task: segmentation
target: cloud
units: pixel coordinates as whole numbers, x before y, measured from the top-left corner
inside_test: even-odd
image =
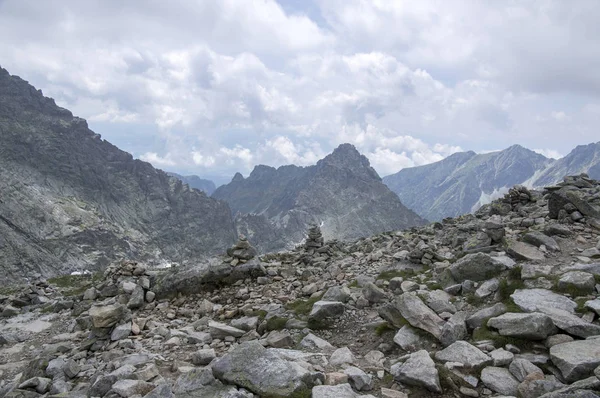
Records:
[[[555,159],[559,159],[565,156],[561,154],[557,151],[552,149],[532,149],[533,151],[542,155],[548,158]]]
[[[268,0],[246,1],[231,0],[194,2],[149,0],[141,7],[135,3],[106,0],[102,2],[8,0],[0,1],[0,60],[11,73],[20,75],[78,115],[87,118],[92,129],[157,166],[188,173],[232,175],[237,171],[247,174],[255,164],[313,164],[343,142],[351,142],[368,157],[380,175],[439,160],[457,151],[507,147],[516,143],[532,148],[547,147],[544,153],[558,155],[577,145],[597,140],[600,88],[600,50],[595,33],[600,13],[595,1],[526,3],[447,1],[337,0],[298,2]]]

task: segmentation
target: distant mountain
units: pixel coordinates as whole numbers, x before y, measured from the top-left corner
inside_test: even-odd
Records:
[[[441,161],[418,167],[406,168],[395,174],[385,177],[382,181],[396,193],[404,204],[422,216],[430,220],[439,220],[446,217],[453,217],[476,210],[480,206],[505,193],[511,186],[522,183],[534,176],[537,171],[542,170],[552,164],[552,160],[518,145],[514,145],[502,151],[483,154],[477,154],[472,151],[454,154]]]
[[[236,234],[228,205],[190,188],[174,178],[112,145],[89,129],[85,120],[75,117],[23,80],[0,68],[0,281],[30,276],[37,273],[47,276],[83,269],[97,270],[116,259],[129,258],[151,262],[196,260],[203,255],[222,252],[235,240]]]
[[[191,189],[194,188],[204,192],[208,195],[210,195],[217,189],[213,181],[201,178],[195,175],[183,176],[176,173],[171,172],[167,172],[167,174],[180,180],[184,183],[189,185]]]
[[[397,230],[425,223],[426,221],[404,206],[395,194],[384,185],[366,157],[362,155],[351,144],[343,144],[315,165],[310,167],[282,166],[277,169],[262,165],[256,166],[247,179],[237,173],[229,184],[220,187],[212,194],[214,198],[227,201],[236,216],[235,221],[238,232],[247,235],[252,243],[265,251],[281,249],[301,243],[311,222],[320,224],[325,238],[346,240],[370,235],[384,231]]]
[[[539,187],[550,185],[560,181],[565,175],[577,175],[583,173],[588,173],[591,178],[596,179],[600,179],[600,142],[575,147],[567,156],[557,160],[549,167],[542,171],[538,177],[534,180],[533,185]]]
[[[422,166],[403,169],[399,172],[383,178],[384,183],[397,194],[403,203],[421,216],[433,221],[456,216],[474,211],[481,206],[506,193],[511,186],[518,184],[534,187],[541,187],[553,184],[562,180],[564,176],[587,173],[593,178],[600,178],[600,142],[577,147],[568,155],[558,160],[550,159],[518,145],[512,146],[504,150],[485,154],[477,154],[471,151],[456,153],[438,162]]]

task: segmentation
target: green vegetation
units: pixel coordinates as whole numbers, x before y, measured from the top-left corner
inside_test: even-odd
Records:
[[[48,279],[48,283],[56,286],[60,289],[64,296],[75,296],[83,294],[87,289],[97,284],[102,278],[102,272],[98,272],[91,275],[64,275]]]
[[[286,309],[293,311],[296,315],[308,315],[310,312],[314,304],[319,301],[322,296],[323,295],[319,295],[305,300],[304,299],[300,299],[290,302],[286,304]]]
[[[411,277],[415,275],[415,271],[409,269],[407,270],[396,270],[384,271],[379,274],[376,279],[379,280],[386,280],[388,281],[396,277],[400,277],[405,278]]]
[[[507,278],[500,280],[499,287],[498,291],[500,300],[504,302],[510,299],[510,295],[514,293],[515,290],[525,288],[524,282],[521,278],[521,267],[517,266],[509,270]]]
[[[395,330],[394,328],[390,326],[386,321],[375,328],[375,334],[376,332],[377,336],[381,336],[387,332],[394,332]]]
[[[269,331],[277,330],[281,330],[284,329],[288,319],[283,317],[273,316],[267,320],[266,329]]]
[[[357,288],[359,287],[358,282],[357,280],[353,280],[348,286],[350,288]]]
[[[473,341],[490,340],[494,342],[496,347],[503,347],[509,344],[515,345],[515,346],[524,351],[529,351],[533,349],[534,342],[530,340],[517,338],[513,337],[503,336],[496,332],[489,329],[484,322],[484,325],[478,328],[473,331]]]

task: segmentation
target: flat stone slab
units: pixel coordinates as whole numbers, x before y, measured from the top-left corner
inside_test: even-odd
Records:
[[[391,367],[390,371],[394,378],[404,384],[423,387],[430,391],[438,393],[442,392],[439,380],[439,375],[434,362],[430,357],[428,351],[422,350],[409,355],[411,356],[403,364],[396,364]]]
[[[541,311],[546,308],[555,308],[564,310],[573,314],[577,305],[574,301],[564,296],[545,289],[517,289],[510,297],[518,307],[527,312],[536,312]]]
[[[506,313],[488,320],[487,326],[498,330],[501,336],[506,336],[515,337],[533,340],[541,340],[546,338],[547,336],[556,332],[552,319],[547,314],[537,313]]]
[[[555,366],[559,369],[567,382],[573,382],[593,375],[596,367],[600,365],[600,339],[591,339],[589,340],[579,340],[556,345],[550,348],[550,357]]]
[[[443,325],[445,324],[444,320],[442,319],[417,296],[413,293],[405,293],[396,299],[395,304],[400,313],[408,322],[412,326],[426,331],[438,339],[440,338]]]
[[[536,247],[530,244],[524,242],[514,241],[510,241],[506,252],[513,257],[518,260],[529,261],[541,261],[545,259],[545,255]]]
[[[436,360],[443,362],[457,362],[472,368],[478,368],[492,363],[493,362],[492,358],[476,347],[465,341],[457,341],[440,351],[436,352],[435,356]]]

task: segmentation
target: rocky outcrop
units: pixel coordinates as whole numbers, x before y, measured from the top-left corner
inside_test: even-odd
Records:
[[[236,217],[237,232],[246,235],[262,252],[290,248],[304,240],[309,226],[319,224],[325,239],[351,240],[381,232],[402,229],[417,225],[422,225],[425,221],[403,205],[397,197],[383,183],[367,159],[351,145],[343,144],[315,165],[310,167],[282,166],[277,169],[263,165],[257,166],[247,178],[237,175],[229,184],[219,187],[211,196],[228,202]]]
[[[215,183],[211,180],[203,179],[195,175],[191,175],[185,176],[175,173],[171,172],[167,172],[167,174],[180,180],[191,188],[197,189],[204,192],[205,194],[210,196],[216,189]]]
[[[191,259],[221,252],[233,243],[236,235],[230,211],[226,204],[210,198],[162,172],[120,150],[89,129],[86,122],[60,107],[25,81],[0,68],[0,251],[0,281],[30,277],[36,274],[48,276],[75,271],[102,269],[114,260],[125,258],[143,260],[147,263],[184,263]]]

